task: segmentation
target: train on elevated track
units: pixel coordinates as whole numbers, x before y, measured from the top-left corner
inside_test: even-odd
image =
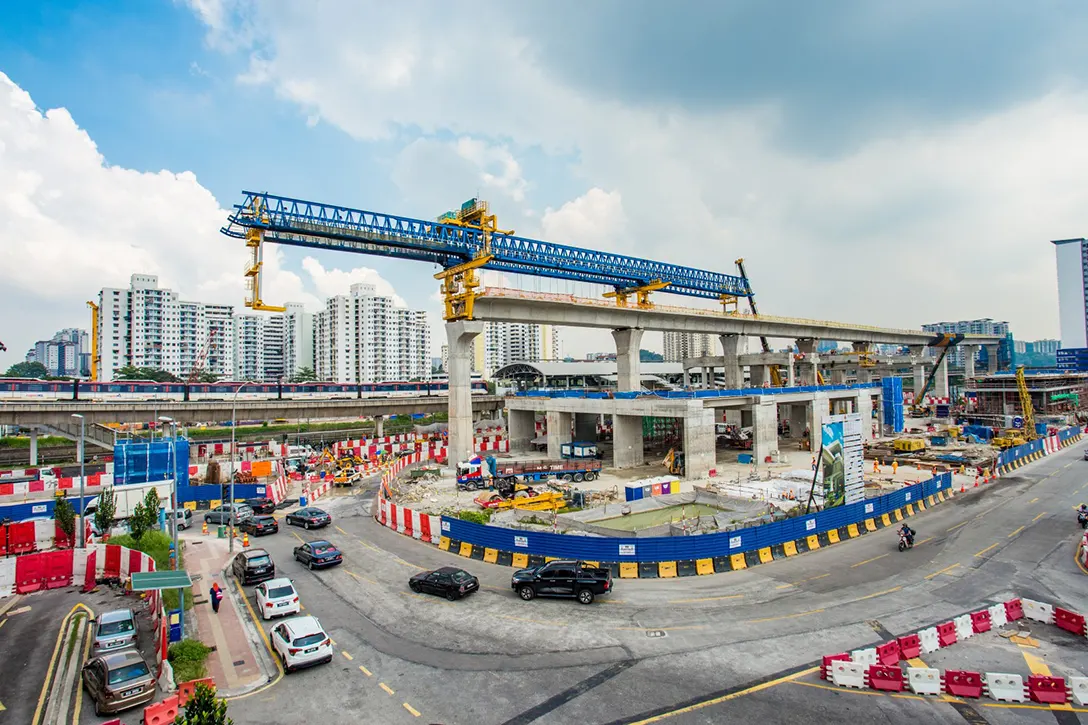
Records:
[[[122,380],[106,382],[0,378],[0,401],[66,401],[71,400],[94,401],[204,401],[233,400],[237,391],[237,400],[346,399],[405,397],[422,397],[448,394],[448,385],[446,380],[367,383],[342,383],[320,382],[290,383],[274,382],[246,384],[226,381],[211,383],[158,382],[139,380]],[[488,388],[484,380],[473,377],[472,394],[487,394]]]

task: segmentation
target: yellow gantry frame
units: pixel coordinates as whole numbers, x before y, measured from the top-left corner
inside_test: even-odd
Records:
[[[257,311],[282,312],[286,311],[286,307],[265,304],[261,297],[261,288],[263,257],[264,230],[256,227],[246,227],[246,245],[251,249],[251,260],[244,273],[248,280],[247,285],[250,293],[245,302],[245,306]],[[244,210],[242,214],[267,223],[269,217],[261,210],[261,202],[259,198],[254,198],[253,208]]]
[[[448,321],[473,319],[474,303],[481,281],[477,278],[475,270],[483,267],[493,259],[490,249],[491,236],[495,233],[510,235],[515,231],[498,229],[496,215],[490,213],[488,202],[476,199],[472,207],[445,214],[437,220],[443,224],[466,227],[483,231],[483,248],[474,259],[436,273],[433,277],[442,282],[440,289],[444,296],[445,308],[444,320]]]
[[[636,295],[636,306],[641,309],[652,309],[654,304],[649,301],[649,293],[666,288],[671,283],[658,280],[656,280],[647,284],[604,293],[604,298],[615,298],[618,307],[628,307],[628,298],[632,295]]]

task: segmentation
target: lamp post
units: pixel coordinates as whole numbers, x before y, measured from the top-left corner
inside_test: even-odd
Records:
[[[236,517],[234,507],[234,467],[236,440],[236,429],[237,425],[236,406],[238,393],[247,385],[256,384],[251,381],[246,381],[238,385],[233,394],[232,407],[232,414],[229,481],[229,512],[228,516],[230,529],[229,534],[229,552],[233,553],[234,548],[235,522]]]
[[[85,476],[85,420],[83,414],[72,414],[72,417],[79,420],[80,424],[79,460],[80,468],[79,507],[80,548],[85,549],[86,545],[85,506],[84,496]]]
[[[168,426],[173,426],[173,434],[168,451],[168,463],[172,479],[171,496],[171,508],[170,512],[173,544],[175,554],[173,564],[174,570],[178,568],[179,549],[177,513],[178,509],[177,483],[176,438],[176,423],[171,417],[163,416],[158,418],[158,421],[164,423]]]

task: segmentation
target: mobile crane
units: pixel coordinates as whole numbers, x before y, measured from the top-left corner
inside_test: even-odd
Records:
[[[1027,387],[1024,366],[1018,366],[1016,373],[1016,380],[1023,416],[1023,435],[1026,441],[1033,441],[1038,437],[1035,429],[1034,412],[1030,394]]]
[[[942,333],[928,343],[929,347],[942,349],[936,360],[921,390],[915,392],[911,409],[911,414],[916,417],[924,416],[928,411],[928,407],[924,405],[924,398],[934,383],[940,366],[950,350],[964,339],[964,334],[954,334]]]

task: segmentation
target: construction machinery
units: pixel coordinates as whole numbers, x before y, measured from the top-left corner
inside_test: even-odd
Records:
[[[749,288],[748,300],[749,306],[753,317],[758,317],[758,312],[754,296],[750,291],[750,287],[749,280],[747,276],[743,258],[738,258],[735,262],[738,269],[739,275],[745,287]],[[783,387],[785,383],[778,365],[770,365],[769,368],[773,386],[776,387]],[[773,352],[766,336],[760,336],[760,341],[763,353],[768,354]],[[736,299],[734,296],[733,300],[735,304]]]
[[[685,464],[684,453],[672,448],[669,451],[662,462],[669,474],[681,476],[685,475]]]
[[[1023,433],[1026,441],[1033,441],[1038,437],[1035,428],[1034,411],[1030,393],[1027,386],[1024,366],[1018,366],[1016,372],[1016,381],[1022,410],[1023,426]]]
[[[957,334],[941,333],[926,345],[941,350],[921,390],[914,392],[911,413],[913,417],[921,417],[929,414],[930,410],[924,403],[924,398],[933,385],[941,365],[950,350],[964,340],[964,334]]]
[[[99,307],[94,301],[89,301],[85,304],[91,309],[91,344],[90,367],[90,380],[94,381],[98,381],[98,368],[100,363],[99,338]]]
[[[460,462],[457,466],[457,487],[463,490],[473,490],[497,486],[503,482],[538,482],[556,479],[575,482],[592,481],[599,477],[602,464],[597,460],[537,461],[499,461],[492,456],[482,458],[477,456],[466,462]]]

